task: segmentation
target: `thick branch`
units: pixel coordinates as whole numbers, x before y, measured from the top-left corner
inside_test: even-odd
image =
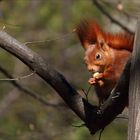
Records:
[[[130,71],[130,78],[129,95],[129,115],[128,132],[128,140],[139,140],[140,138],[140,78],[139,80],[140,76],[140,39],[139,41],[140,33],[140,18],[137,23],[136,37],[135,38],[134,47],[132,55],[132,63]]]
[[[124,108],[126,103],[125,103],[128,96],[129,73],[129,71],[130,61],[128,64],[118,84],[107,101],[105,103],[100,109],[97,107],[90,104],[78,94],[74,88],[67,82],[63,75],[62,75],[50,67],[46,61],[41,57],[21,43],[19,42],[3,31],[0,31],[0,47],[4,49],[14,55],[18,58],[34,71],[43,79],[53,87],[57,92],[64,100],[71,109],[84,121],[86,125],[89,129],[91,133],[95,133],[97,131],[104,128],[107,125],[120,113],[121,113]]]
[[[51,68],[51,66],[41,57],[36,53],[31,50],[23,44],[19,42],[7,34],[6,32],[2,31],[0,33],[0,47],[6,50],[17,57],[18,58],[34,71],[42,78],[54,88],[65,101],[71,109],[75,111],[75,112],[82,120],[86,120],[85,115],[83,100],[84,100],[76,91],[73,87],[70,86],[70,85],[62,75],[55,70]]]

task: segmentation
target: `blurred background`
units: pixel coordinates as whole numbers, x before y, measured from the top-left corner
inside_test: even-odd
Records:
[[[112,32],[127,32],[131,33],[135,31],[137,19],[139,15],[139,10],[140,2],[133,0],[64,0],[0,0],[0,29],[4,30],[21,42],[26,44],[30,48],[36,52],[41,56],[55,69],[64,75],[66,78],[83,97],[85,97],[83,90],[86,92],[88,90],[89,86],[87,82],[90,76],[83,61],[84,51],[77,37],[73,31],[78,23],[85,18],[93,18],[103,27],[105,31]],[[7,79],[8,78],[2,70],[3,69],[15,78],[19,78],[31,74],[31,70],[16,58],[0,48],[0,124],[0,140],[99,140],[99,132],[93,136],[91,135],[86,127],[74,127],[76,126],[80,126],[83,122],[64,104],[62,100],[53,89],[38,76],[34,74],[25,78],[17,79],[16,82],[21,85],[23,89],[25,88],[43,100],[45,103],[40,102],[39,100],[34,98],[26,92],[20,89],[20,90]],[[102,140],[125,140],[127,136],[127,119],[115,119],[110,125],[106,127],[102,134]],[[89,101],[94,104],[96,104],[97,100],[93,89],[91,89],[89,93]]]

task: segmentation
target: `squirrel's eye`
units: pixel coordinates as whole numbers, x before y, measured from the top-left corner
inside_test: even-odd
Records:
[[[95,58],[96,60],[100,60],[101,58],[102,57],[100,53],[96,53]]]

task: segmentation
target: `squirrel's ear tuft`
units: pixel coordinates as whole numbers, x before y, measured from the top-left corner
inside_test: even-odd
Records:
[[[83,21],[77,26],[76,31],[77,34],[83,47],[84,47],[86,50],[89,45],[97,43],[98,39],[98,36],[103,37],[103,32],[99,25],[94,21],[92,20],[85,20]]]

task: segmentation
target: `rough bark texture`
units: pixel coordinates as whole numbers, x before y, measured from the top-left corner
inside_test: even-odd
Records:
[[[131,75],[130,78],[129,96],[129,116],[128,133],[128,140],[140,140],[140,39],[139,41],[140,33],[140,21],[139,19],[138,24],[135,38],[134,47],[134,48],[132,56],[132,62],[130,74]]]
[[[125,106],[125,103],[128,98],[129,76],[130,65],[130,61],[129,61],[119,82],[116,86],[116,87],[112,92],[108,100],[99,108],[90,104],[78,94],[74,88],[69,84],[62,74],[59,73],[55,70],[40,56],[36,53],[31,50],[26,46],[15,39],[3,31],[0,31],[0,47],[4,49],[18,58],[30,68],[34,71],[43,79],[54,88],[57,92],[63,99],[66,103],[75,113],[78,116],[83,120],[90,131],[93,134],[99,130],[102,129],[111,122],[112,122],[115,117],[122,112]]]

